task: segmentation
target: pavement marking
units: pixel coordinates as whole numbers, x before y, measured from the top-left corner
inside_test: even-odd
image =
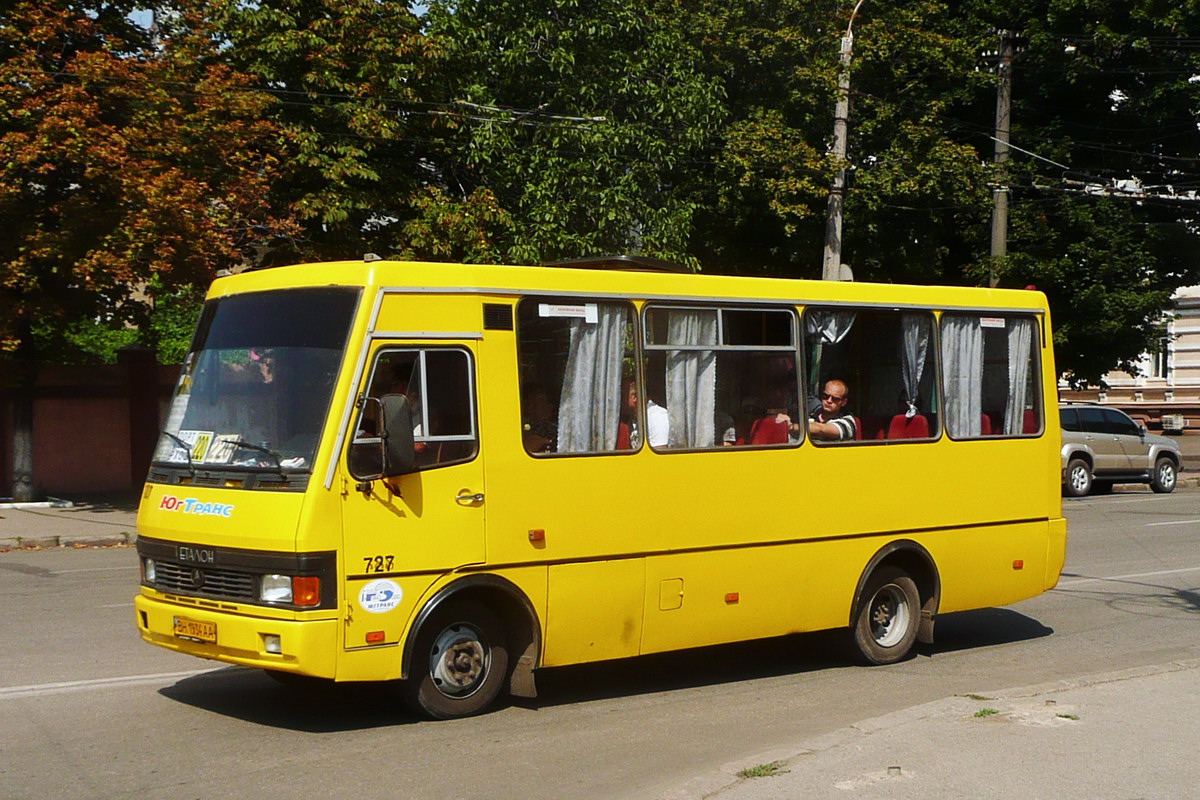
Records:
[[[1200,566],[1196,567],[1140,573],[1103,577],[1075,579],[1073,580],[1061,581],[1055,589],[1059,589],[1065,586],[1072,586],[1081,584],[1094,582],[1117,581],[1137,578],[1154,577],[1166,575],[1195,572],[1200,571]]]
[[[226,667],[178,672],[138,675],[61,682],[0,688],[0,701],[76,691],[80,691],[117,686],[126,686],[150,683],[169,683],[173,681],[217,671]]]
[[[100,608],[106,608],[104,609],[112,608],[116,608],[133,607],[135,604],[132,602],[128,602],[126,603],[111,604],[101,605]]]
[[[106,571],[134,571],[138,569],[138,565],[125,565],[127,566],[103,568],[87,568],[63,570],[54,571],[50,574],[57,575],[91,572]]]
[[[1188,520],[1172,521],[1150,523],[1146,523],[1144,527],[1164,526],[1200,523],[1200,519],[1192,519]]]

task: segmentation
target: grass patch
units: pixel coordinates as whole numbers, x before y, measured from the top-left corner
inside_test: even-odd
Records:
[[[777,761],[749,767],[741,770],[737,773],[739,778],[745,779],[769,777],[786,772],[783,768],[783,763]]]
[[[981,695],[975,694],[965,694],[959,696],[976,701],[987,701],[993,699],[989,697]]]
[[[1060,713],[1056,715],[1057,717],[1074,721],[1078,721],[1079,717],[1076,715],[1068,713]]]
[[[975,712],[974,717],[979,718],[995,715],[1000,713],[998,709],[992,708],[982,708]]]

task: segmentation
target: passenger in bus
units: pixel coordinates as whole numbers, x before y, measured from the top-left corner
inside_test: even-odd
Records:
[[[622,406],[621,417],[618,433],[617,449],[640,449],[641,433],[638,427],[638,395],[636,381],[627,378],[623,383],[624,402]],[[669,440],[669,416],[667,410],[648,399],[646,410],[647,442],[653,447],[666,447]]]
[[[522,392],[523,404],[523,443],[527,452],[532,453],[555,452],[558,430],[557,414],[546,390],[539,386],[530,386]]]
[[[821,409],[811,416],[808,423],[808,433],[811,438],[832,441],[840,441],[853,440],[856,433],[855,417],[846,410],[849,397],[849,390],[845,383],[838,379],[831,379],[825,383],[820,397]]]
[[[831,379],[825,383],[820,398],[820,407],[811,409],[808,424],[808,434],[810,438],[828,441],[845,441],[854,440],[856,433],[856,422],[854,416],[845,409],[849,398],[849,390],[845,383],[838,379]],[[800,426],[785,415],[780,415],[781,419],[786,419],[793,435],[800,434]]]

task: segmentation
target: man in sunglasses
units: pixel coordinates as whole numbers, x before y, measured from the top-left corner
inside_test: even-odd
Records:
[[[845,441],[854,439],[856,431],[855,418],[846,411],[849,393],[845,382],[833,378],[825,383],[820,397],[821,403],[820,410],[811,415],[808,424],[809,438],[831,441]]]

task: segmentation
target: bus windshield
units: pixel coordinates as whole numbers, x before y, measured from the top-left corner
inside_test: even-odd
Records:
[[[358,298],[358,290],[325,288],[249,294],[209,300],[205,305],[153,458],[155,464],[192,470],[288,473],[310,473]]]

